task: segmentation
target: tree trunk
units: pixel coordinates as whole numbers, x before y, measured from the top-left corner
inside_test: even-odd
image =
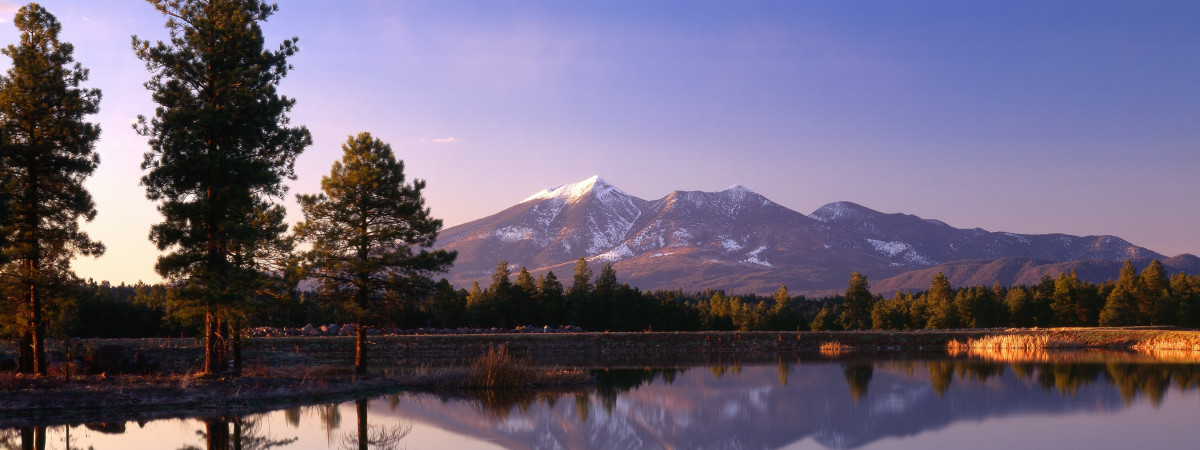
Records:
[[[229,329],[232,351],[232,374],[235,376],[240,376],[242,371],[242,361],[241,340],[240,331],[233,321]]]
[[[229,370],[229,341],[227,337],[228,329],[227,323],[218,313],[215,318],[216,346],[215,344],[217,365],[217,372],[223,374]]]
[[[232,450],[243,450],[242,441],[242,419],[239,417],[234,417],[232,420],[233,429],[232,438]]]
[[[368,450],[369,438],[368,415],[368,399],[363,398],[356,401],[357,417],[358,421],[357,425],[358,429],[358,445],[359,450]]]
[[[201,376],[208,377],[215,377],[219,369],[219,364],[217,347],[216,318],[211,305],[207,305],[205,311],[205,360],[204,371]]]
[[[34,450],[34,439],[35,431],[33,427],[24,427],[20,429],[21,441],[21,450]]]
[[[32,333],[27,327],[26,330],[22,331],[19,341],[18,371],[21,373],[33,373],[33,356]]]
[[[229,450],[230,446],[230,432],[229,427],[223,418],[212,418],[205,420],[206,434],[206,448],[209,450]]]
[[[42,311],[42,305],[40,293],[35,282],[30,281],[30,319],[32,355],[32,373],[37,376],[46,375],[45,358],[45,332],[46,328]],[[31,271],[37,271],[37,265],[31,261],[30,263]]]
[[[359,323],[355,324],[356,340],[355,353],[355,373],[359,375],[365,375],[367,372],[366,338],[366,330],[361,320]]]
[[[38,427],[25,427],[20,429],[21,441],[21,450],[46,450],[46,438],[45,427],[40,426]]]

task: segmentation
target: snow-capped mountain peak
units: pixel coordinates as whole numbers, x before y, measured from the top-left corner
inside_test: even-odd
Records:
[[[856,270],[878,280],[942,264],[1024,258],[1053,264],[1082,260],[1120,261],[1132,258],[1162,258],[1157,254],[1113,236],[1023,235],[954,228],[942,222],[902,213],[883,213],[845,200],[824,205],[808,216],[782,206],[739,184],[716,192],[678,190],[651,202],[625,193],[596,175],[585,180],[541,191],[500,213],[443,230],[438,247],[460,252],[448,279],[457,286],[490,279],[497,260],[537,271],[571,271],[579,258],[613,263],[630,284],[645,289],[725,289],[754,292],[772,292],[781,281],[800,289],[824,290],[844,286],[845,275]]]
[[[822,222],[827,222],[841,220],[848,218],[858,218],[872,211],[855,203],[844,201],[837,201],[823,206],[812,212],[809,217]]]
[[[622,196],[629,196],[622,191],[598,176],[598,174],[576,183],[558,186],[541,191],[532,195],[521,202],[524,203],[538,200],[560,198],[572,203],[577,202],[590,194],[594,195],[601,198],[609,196],[611,194],[618,194]]]
[[[738,184],[735,184],[721,191],[722,192],[728,192],[753,193],[754,191],[742,185]]]

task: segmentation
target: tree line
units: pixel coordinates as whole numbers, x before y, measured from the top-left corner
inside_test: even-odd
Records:
[[[433,328],[503,328],[575,325],[590,331],[761,331],[906,330],[958,328],[1167,325],[1200,328],[1200,275],[1176,274],[1168,276],[1157,260],[1140,272],[1130,263],[1123,264],[1119,278],[1099,283],[1082,282],[1074,272],[1043,276],[1037,285],[953,287],[941,273],[932,278],[929,290],[896,293],[889,297],[871,293],[867,277],[853,272],[843,294],[814,298],[790,294],[783,284],[772,295],[734,294],[719,290],[688,292],[677,290],[643,291],[620,282],[610,263],[594,273],[587,259],[579,259],[567,285],[552,271],[534,277],[524,266],[514,270],[503,260],[494,267],[491,284],[457,288],[443,278],[424,294],[375,303],[370,320],[376,325],[406,329]],[[193,309],[181,308],[170,285],[117,286],[89,281],[77,287],[71,301],[53,313],[55,335],[82,337],[113,337],[190,336],[199,331]],[[347,323],[358,318],[354,310],[341,307],[341,302],[315,291],[292,290],[285,295],[264,296],[242,312],[251,326],[298,327],[306,324]]]

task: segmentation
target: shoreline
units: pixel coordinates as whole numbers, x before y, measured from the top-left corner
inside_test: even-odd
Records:
[[[652,362],[689,366],[711,364],[830,362],[845,359],[955,357],[946,348],[951,341],[967,342],[989,336],[1035,336],[1065,345],[1036,351],[1104,351],[1126,353],[1153,361],[1200,363],[1200,331],[1141,327],[1137,328],[1089,328],[807,332],[701,332],[374,336],[371,356],[376,373],[363,376],[347,375],[345,362],[352,349],[350,338],[326,337],[246,339],[247,369],[243,377],[200,379],[186,371],[144,375],[99,375],[27,377],[0,371],[0,428],[72,423],[241,415],[313,404],[339,402],[391,393],[412,392],[467,398],[492,389],[526,393],[587,388],[577,372],[572,377],[557,376],[571,371],[561,368],[643,367]],[[548,373],[515,388],[465,388],[451,386],[445,380],[463,377],[467,361],[502,346],[537,373]],[[83,341],[94,345],[121,345],[173,357],[171,368],[187,364],[203,351],[178,340],[124,339]]]

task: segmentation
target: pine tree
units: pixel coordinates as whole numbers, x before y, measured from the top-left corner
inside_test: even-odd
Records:
[[[542,312],[539,306],[540,300],[538,296],[537,282],[529,271],[523,265],[517,275],[515,285],[513,302],[516,312],[517,324],[530,326],[538,324],[542,316]]]
[[[501,259],[493,271],[492,278],[493,282],[485,291],[485,301],[488,305],[488,309],[494,312],[494,317],[498,325],[505,328],[513,325],[514,312],[513,307],[513,285],[510,279],[511,273],[507,262]]]
[[[592,272],[589,267],[585,258],[579,258],[577,263],[572,282],[566,293],[569,299],[573,301],[577,299],[585,297],[591,293],[592,289],[591,280],[592,276]]]
[[[1147,325],[1161,325],[1171,321],[1177,309],[1172,307],[1168,276],[1161,262],[1154,259],[1141,273],[1139,277],[1139,290],[1136,295],[1137,297],[1139,310]]]
[[[842,317],[842,322],[846,329],[871,329],[871,310],[873,306],[873,297],[869,289],[867,277],[858,272],[852,272],[845,295],[845,306]]]
[[[295,100],[278,95],[277,86],[291,68],[287,61],[298,50],[295,39],[284,41],[276,51],[265,50],[260,25],[278,9],[259,0],[149,0],[166,17],[170,36],[169,43],[133,40],[134,51],[153,75],[146,84],[158,106],[152,120],[140,115],[134,129],[149,139],[150,151],[146,153],[141,167],[148,172],[141,178],[149,199],[156,202],[165,220],[151,228],[151,239],[163,252],[155,266],[157,272],[198,299],[204,315],[206,345],[204,374],[210,376],[221,370],[217,337],[224,311],[246,298],[246,280],[259,276],[234,260],[233,255],[281,238],[276,226],[261,227],[251,219],[270,201],[285,194],[284,179],[294,179],[294,160],[312,140],[305,127],[289,127],[288,114]]]
[[[611,263],[606,262],[600,273],[596,276],[594,286],[594,295],[599,299],[603,300],[611,296],[617,287],[617,276],[615,270],[612,268]]]
[[[1177,309],[1178,315],[1176,322],[1179,326],[1194,328],[1200,326],[1200,276],[1190,276],[1185,273],[1181,272],[1171,277],[1170,288],[1173,297],[1177,299],[1178,303]]]
[[[791,304],[792,299],[785,284],[781,284],[779,288],[772,294],[772,303],[768,315],[767,328],[771,330],[794,330],[798,331],[803,325],[801,316],[792,309]]]
[[[785,284],[781,283],[780,287],[773,293],[772,298],[773,302],[772,309],[779,311],[790,307],[791,297]]]
[[[591,284],[592,272],[589,267],[585,258],[579,258],[576,267],[572,280],[572,284],[567,288],[566,295],[566,306],[568,319],[579,326],[586,315],[586,308],[593,289]]]
[[[0,271],[11,259],[6,251],[10,241],[8,234],[9,224],[11,219],[10,206],[9,181],[12,177],[11,170],[11,164],[7,161],[15,155],[15,147],[9,144],[6,129],[0,126]]]
[[[1009,317],[1009,325],[1017,327],[1026,327],[1035,326],[1034,318],[1033,305],[1029,295],[1025,288],[1018,286],[1009,289],[1005,296],[1004,303],[1007,308]]]
[[[561,326],[568,320],[564,317],[565,311],[563,286],[553,271],[548,271],[545,276],[539,276],[538,291],[538,296],[541,301],[542,311],[547,325]]]
[[[1062,272],[1056,280],[1051,302],[1051,309],[1055,317],[1054,326],[1074,326],[1083,325],[1077,312],[1077,303],[1080,299],[1080,284],[1075,272]]]
[[[465,305],[468,322],[474,327],[482,327],[489,320],[491,320],[491,313],[488,309],[487,299],[478,282],[474,281],[471,288],[468,292]]]
[[[365,340],[368,315],[378,304],[428,293],[432,287],[431,275],[446,270],[452,263],[457,253],[442,250],[430,251],[443,222],[432,217],[421,194],[426,182],[419,179],[406,183],[403,162],[396,159],[390,146],[365,132],[349,138],[344,145],[342,159],[334,163],[329,175],[321,178],[322,193],[297,196],[305,219],[294,227],[298,238],[311,243],[312,247],[305,255],[307,272],[318,280],[323,294],[347,307],[356,318],[355,371],[360,374],[366,373],[367,358]],[[507,266],[504,262],[504,281],[508,281]]]
[[[435,325],[444,328],[451,328],[461,326],[463,319],[466,315],[466,302],[465,295],[460,295],[446,279],[442,278],[434,287],[434,293],[430,301],[430,314]]]
[[[2,277],[15,298],[21,298],[24,328],[20,352],[20,370],[45,375],[46,302],[57,296],[55,292],[75,277],[68,264],[76,255],[99,256],[105,251],[103,245],[91,239],[79,226],[79,220],[92,221],[97,213],[92,197],[82,183],[100,163],[93,148],[100,135],[100,126],[84,121],[85,116],[97,113],[101,95],[99,90],[82,88],[80,84],[88,79],[88,71],[73,60],[73,45],[59,40],[61,26],[53,15],[37,4],[28,4],[17,12],[14,22],[20,33],[20,43],[3,48],[2,53],[12,59],[12,65],[0,80],[0,149],[0,178],[7,205],[0,208],[7,217],[0,224],[3,259],[10,259]]]
[[[954,301],[954,291],[944,274],[939,271],[931,281],[930,290],[926,293],[930,309],[930,316],[926,327],[931,329],[948,328],[956,328],[960,326],[960,316]]]
[[[811,331],[837,331],[843,329],[842,325],[838,319],[838,315],[829,305],[821,308],[817,314],[813,319],[810,325]]]
[[[584,327],[593,330],[606,330],[618,328],[614,323],[614,314],[613,309],[614,295],[617,289],[617,275],[610,263],[606,262],[599,274],[595,277],[591,294],[587,297],[583,307],[584,314],[582,318]]]
[[[1138,306],[1133,293],[1128,291],[1124,284],[1118,283],[1108,297],[1106,303],[1099,316],[1099,325],[1104,326],[1123,326],[1134,325],[1138,323]]]

